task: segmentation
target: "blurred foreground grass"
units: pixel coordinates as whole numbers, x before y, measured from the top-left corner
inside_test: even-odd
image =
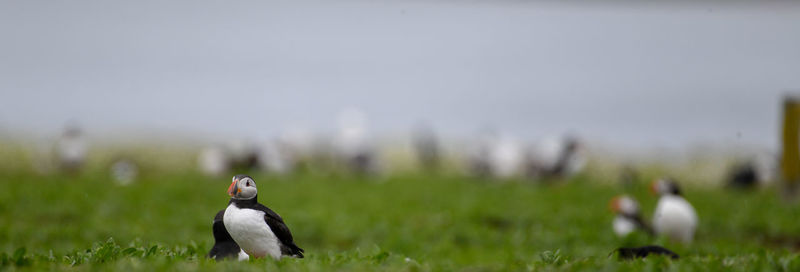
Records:
[[[258,183],[260,201],[282,215],[293,232],[296,242],[307,251],[306,259],[262,260],[216,262],[203,257],[212,244],[211,221],[217,211],[226,207],[229,177],[213,178],[205,177],[185,168],[145,172],[135,185],[119,186],[111,182],[100,166],[79,175],[35,174],[28,170],[3,169],[0,177],[0,268],[35,269],[216,270],[222,269],[253,270],[275,269],[328,271],[333,270],[529,270],[552,269],[577,270],[737,270],[742,271],[765,270],[800,271],[800,259],[795,252],[800,249],[800,209],[782,202],[770,191],[742,192],[687,186],[686,194],[699,213],[700,223],[695,243],[686,247],[636,234],[623,240],[614,236],[610,228],[612,215],[606,206],[610,198],[625,191],[609,182],[595,182],[591,176],[578,177],[563,184],[547,186],[521,181],[498,184],[454,175],[399,174],[374,180],[338,175],[306,174],[282,177],[251,173]],[[659,258],[622,262],[608,256],[615,247],[662,244],[678,252],[683,257],[676,261]],[[656,200],[643,185],[626,191],[641,201],[647,218],[651,216]]]

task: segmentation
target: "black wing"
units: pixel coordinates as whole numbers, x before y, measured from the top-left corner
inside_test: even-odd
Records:
[[[275,212],[263,205],[259,204],[254,208],[265,213],[264,220],[281,243],[281,248],[282,254],[302,258],[304,257],[304,250],[296,245],[293,241],[292,235],[289,229],[285,224],[282,218]]]
[[[212,229],[215,240],[215,243],[209,252],[207,256],[218,260],[237,256],[240,251],[240,247],[238,245],[232,238],[224,226],[223,218],[225,210],[221,210],[216,215],[214,219]]]
[[[655,235],[655,233],[651,226],[645,222],[644,221],[641,216],[641,215],[638,214],[630,217],[636,224],[639,228],[645,231],[648,235],[653,236]]]

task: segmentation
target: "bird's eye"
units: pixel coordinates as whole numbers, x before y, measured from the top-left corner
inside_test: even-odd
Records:
[[[248,180],[246,183],[246,186],[250,187],[248,186],[250,186],[250,182]]]

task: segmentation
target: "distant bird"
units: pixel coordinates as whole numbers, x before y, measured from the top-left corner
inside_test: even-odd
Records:
[[[743,162],[745,163],[740,163],[732,167],[729,171],[728,182],[728,186],[733,188],[744,189],[749,189],[757,187],[758,183],[759,183],[757,171],[755,167],[752,163],[748,162]]]
[[[257,201],[257,190],[255,182],[252,178],[246,175],[235,175],[228,189],[228,194],[232,197],[223,216],[224,225],[233,239],[248,255],[258,258],[269,256],[279,260],[282,256],[288,256],[303,258],[303,250],[294,243],[291,232],[279,215]]]
[[[316,140],[314,134],[306,129],[301,127],[294,127],[286,130],[278,137],[277,142],[278,147],[282,150],[282,154],[290,159],[291,163],[296,165],[305,163],[313,154],[316,150],[315,149]]]
[[[228,156],[231,169],[239,171],[245,171],[254,170],[259,167],[259,154],[260,150],[257,144],[248,140],[239,140],[231,142],[228,146]]]
[[[669,178],[662,178],[654,181],[651,185],[651,190],[656,194],[660,195],[655,211],[653,219],[653,227],[655,232],[660,235],[665,235],[671,239],[679,242],[688,243],[692,241],[698,222],[698,218],[694,208],[689,202],[682,197],[680,189],[675,181]]]
[[[475,176],[483,178],[487,178],[492,176],[492,166],[490,160],[492,149],[492,143],[495,136],[494,131],[487,129],[480,133],[477,142],[472,146],[473,148],[467,150],[467,166],[470,173]]]
[[[767,185],[774,180],[778,170],[778,159],[770,154],[766,153],[761,153],[751,156],[751,158],[745,161],[741,161],[735,164],[729,169],[727,179],[727,184],[729,187],[742,189],[749,189]]]
[[[288,147],[279,141],[267,141],[260,149],[258,156],[259,167],[263,170],[268,172],[280,174],[287,174],[293,171],[298,163],[298,161],[289,151]]]
[[[571,176],[581,171],[586,163],[586,159],[582,151],[582,146],[579,140],[574,137],[568,136],[566,137],[545,139],[528,152],[526,160],[526,169],[529,175],[535,178],[562,178]]]
[[[470,166],[472,173],[478,176],[502,179],[506,179],[518,176],[523,165],[524,154],[522,146],[515,138],[508,135],[498,135],[492,131],[486,131],[481,134],[470,157]]]
[[[623,237],[638,229],[643,231],[650,235],[654,234],[652,228],[643,221],[639,205],[636,200],[626,195],[621,195],[612,199],[610,203],[610,208],[616,215],[613,221],[613,230],[618,236]]]
[[[367,125],[368,122],[367,117],[362,111],[355,109],[346,109],[338,115],[339,130],[335,145],[338,156],[352,172],[359,174],[369,174],[377,172],[378,168],[378,161],[377,153],[369,136]]]
[[[670,250],[660,246],[651,245],[649,246],[638,247],[624,248],[619,248],[614,252],[617,252],[620,259],[628,259],[644,258],[650,255],[663,255],[669,257],[673,259],[678,259],[679,255],[674,252]]]
[[[68,126],[59,139],[57,145],[57,152],[60,168],[70,172],[77,172],[85,163],[88,151],[87,143],[79,127],[75,126]]]
[[[490,155],[490,165],[494,176],[500,178],[508,178],[519,175],[523,160],[524,157],[521,144],[513,138],[507,136],[497,138],[492,147]]]
[[[432,128],[426,125],[422,124],[417,126],[413,133],[413,144],[420,168],[430,172],[438,170],[440,162],[440,149],[438,140]]]
[[[212,229],[215,243],[207,255],[207,257],[219,260],[236,257],[239,260],[248,260],[249,256],[243,251],[230,235],[224,225],[223,221],[225,210],[220,210],[214,218]]]
[[[220,176],[226,173],[230,170],[231,164],[229,157],[225,150],[220,147],[216,146],[211,146],[203,149],[198,157],[198,165],[200,170],[205,174],[211,176]]]

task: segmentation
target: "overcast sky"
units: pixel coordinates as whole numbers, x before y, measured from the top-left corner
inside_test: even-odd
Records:
[[[636,146],[682,146],[699,142],[711,142],[773,146],[777,143],[782,96],[792,90],[800,94],[800,3],[730,4],[711,2],[651,5],[630,2],[554,4],[523,1],[314,1],[1,1],[0,10],[0,130],[53,134],[71,120],[96,133],[129,130],[180,132],[185,134],[269,137],[291,126],[326,131],[334,129],[337,112],[346,107],[359,107],[369,115],[371,128],[380,133],[400,133],[424,119],[443,134],[469,136],[486,126],[528,138],[570,132],[603,141]]]

